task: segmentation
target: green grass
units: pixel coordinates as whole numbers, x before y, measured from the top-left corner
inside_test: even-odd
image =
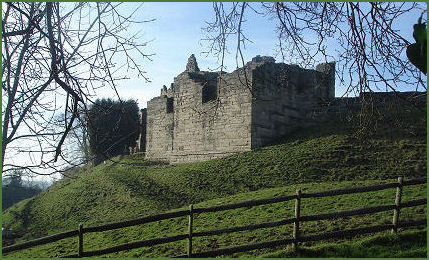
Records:
[[[294,200],[275,204],[210,213],[199,214],[194,217],[194,232],[273,221],[293,217],[294,211]],[[182,234],[187,231],[187,217],[183,217],[132,227],[104,232],[85,235],[85,250],[91,250],[113,246],[119,243],[125,243],[145,239]],[[384,204],[394,204],[395,188],[381,191],[359,194],[354,194],[315,199],[303,199],[301,215],[309,215]],[[292,237],[292,225],[286,225],[280,227],[233,233],[210,237],[194,238],[194,251],[198,252],[236,245],[245,244]],[[348,181],[346,182],[332,182],[312,184],[299,184],[285,187],[265,189],[207,201],[194,205],[195,208],[229,203],[240,202],[245,200],[267,198],[291,194],[299,187],[305,192],[309,192],[382,183],[387,181]],[[344,229],[349,229],[372,225],[391,223],[392,219],[392,211],[375,214],[344,218],[339,220],[307,222],[301,224],[302,234],[307,235]],[[149,257],[181,255],[185,253],[186,241],[181,241],[163,245],[126,251],[107,255],[109,257]],[[76,252],[76,237],[48,245],[40,246],[10,254],[11,257],[22,257],[26,256],[49,257],[65,254],[72,254]],[[403,201],[426,197],[426,185],[404,187]],[[426,206],[420,206],[410,209],[404,209],[401,213],[401,221],[422,218],[426,217]],[[272,252],[272,248],[234,254],[234,256],[257,256]],[[310,246],[311,242],[303,245]]]
[[[272,253],[264,254],[259,257],[270,258],[312,257],[321,257],[325,258],[332,257],[357,257],[361,258],[372,257],[396,257],[400,258],[407,257],[427,258],[427,234],[426,230],[414,230],[396,234],[391,234],[387,232],[377,234],[373,236],[340,243],[330,243],[311,246],[303,246],[296,252],[289,248]]]
[[[197,207],[291,194],[300,186],[304,192],[379,183],[387,179],[393,180],[399,175],[404,175],[406,179],[426,176],[426,115],[419,121],[416,114],[409,114],[409,125],[400,127],[387,124],[378,126],[378,131],[360,140],[348,121],[330,121],[320,126],[300,130],[275,145],[210,161],[177,165],[167,165],[149,161],[138,155],[117,157],[98,166],[83,168],[76,178],[63,180],[39,195],[16,204],[3,213],[3,226],[14,229],[24,235],[17,242],[76,228],[80,222],[87,226],[93,226],[111,222],[116,222],[184,207],[192,203]],[[195,219],[196,230],[221,228],[231,224],[242,225],[276,220],[293,215],[293,202],[289,202],[200,216]],[[88,235],[84,243],[87,250],[105,247],[127,242],[160,236],[177,234],[186,232],[186,217],[173,220],[161,221],[154,224]],[[310,203],[303,202],[303,214],[312,214],[394,202],[394,189],[386,191],[357,195],[349,195],[327,199],[316,199]],[[291,237],[291,226],[196,239],[194,243],[196,251],[287,237]],[[371,223],[390,223],[392,211],[364,217],[349,218],[339,221],[322,221],[303,224],[303,230],[310,233],[357,227]],[[129,251],[108,255],[114,257],[170,256],[184,253],[185,241]],[[60,242],[14,253],[7,256],[53,256],[75,252],[76,239],[67,239]],[[426,216],[426,206],[404,210],[401,214],[401,219]],[[426,197],[426,187],[421,185],[404,192],[405,199]],[[240,254],[236,256],[257,256],[274,251],[269,249]]]

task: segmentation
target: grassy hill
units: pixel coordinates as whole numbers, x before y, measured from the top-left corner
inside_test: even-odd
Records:
[[[254,224],[294,217],[293,207],[294,201],[213,213],[197,214],[194,219],[194,231],[197,232],[236,226]],[[99,233],[85,234],[85,250],[91,250],[113,246],[120,243],[125,243],[145,239],[182,234],[187,232],[187,217],[183,217],[170,220],[165,220],[138,226]],[[319,199],[303,199],[301,215],[308,215],[385,204],[392,204],[394,200],[395,188],[383,191],[360,194],[355,194]],[[299,187],[305,192],[324,190],[382,183],[387,181],[370,180],[372,181],[356,181],[313,183],[290,185],[284,187],[264,189],[251,192],[241,193],[223,198],[210,200],[195,204],[194,208],[245,201],[245,200],[267,198],[291,194]],[[286,225],[281,227],[234,233],[210,237],[196,238],[193,243],[195,252],[208,250],[235,245],[260,242],[277,239],[288,238],[292,237],[292,225]],[[326,221],[306,222],[301,225],[302,232],[306,235],[324,232],[356,228],[371,225],[391,223],[392,219],[392,212],[388,211],[375,214],[345,218],[338,220]],[[76,238],[70,238],[51,244],[16,252],[6,256],[15,257],[49,257],[76,253]],[[145,248],[141,248],[107,255],[109,257],[146,257],[171,256],[185,254],[186,240],[172,243]],[[400,250],[404,256],[418,256],[423,257],[426,249],[426,236],[421,236],[425,229],[417,232],[420,236],[414,239],[414,243],[409,245],[401,243]],[[323,242],[304,243],[301,254],[309,256],[323,250],[327,251],[332,254],[333,248],[324,248],[334,241],[330,240],[327,245]],[[273,249],[267,249],[235,254],[234,256],[256,256],[263,255],[274,256],[291,255],[290,250],[283,247],[274,248],[280,251],[273,253]],[[426,184],[404,188],[403,201],[426,197]],[[411,208],[405,209],[401,212],[401,221],[426,217],[426,206]],[[394,238],[387,232],[379,235],[386,240],[396,240],[396,245],[384,245],[383,255],[392,251],[391,247],[398,248],[398,244],[401,238]],[[343,250],[339,256],[352,256],[356,257],[366,255],[361,252],[351,252],[347,253]],[[340,240],[345,244],[351,244],[350,240]],[[86,222],[84,226],[90,226],[95,223]],[[76,228],[77,223],[73,223],[72,228]],[[405,232],[405,237],[410,234]],[[97,217],[101,222],[102,218]]]
[[[139,155],[117,157],[96,167],[84,167],[75,179],[64,179],[36,197],[20,202],[3,213],[2,226],[14,229],[23,234],[23,240],[77,228],[78,223],[90,226],[119,221],[162,212],[183,207],[192,203],[197,206],[236,202],[257,198],[265,198],[293,193],[297,186],[312,191],[377,183],[403,175],[407,179],[426,176],[426,115],[410,110],[400,125],[395,125],[386,117],[381,121],[376,131],[362,138],[349,121],[331,120],[319,126],[300,130],[275,145],[210,161],[177,165],[167,165],[148,161]],[[88,250],[152,237],[182,233],[186,231],[186,218],[163,221],[148,225],[88,235]],[[273,206],[264,206],[197,217],[195,224],[207,229],[220,228],[232,223],[242,225],[276,220],[293,215],[293,204],[280,203]],[[310,214],[385,203],[393,203],[394,189],[371,194],[365,198],[359,195],[320,200],[303,205],[303,212]],[[292,236],[290,226],[285,227],[197,239],[195,251]],[[303,229],[307,232],[314,232],[347,227],[351,228],[363,223],[391,223],[390,213],[381,214],[330,222],[313,222]],[[75,238],[14,253],[9,256],[51,256],[76,252]],[[176,243],[118,253],[109,256],[135,257],[173,255],[183,253],[185,241]],[[409,189],[404,195],[404,200],[426,196],[426,185],[420,185]],[[427,215],[425,206],[403,211],[401,218],[421,217]],[[254,256],[269,254],[271,249],[241,254]]]

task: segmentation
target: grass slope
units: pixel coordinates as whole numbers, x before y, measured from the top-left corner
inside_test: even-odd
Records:
[[[194,232],[204,231],[259,223],[293,217],[294,211],[294,200],[275,204],[210,213],[199,214],[194,217]],[[152,238],[182,234],[187,232],[187,217],[160,221],[143,225],[99,233],[85,234],[85,250],[94,250],[129,242]],[[354,194],[323,198],[303,199],[301,211],[302,216],[378,205],[394,203],[395,188],[381,191],[359,194]],[[299,186],[304,192],[310,192],[341,188],[347,188],[386,182],[384,181],[370,180],[372,181],[351,181],[297,184],[283,187],[265,189],[245,193],[241,193],[223,198],[210,200],[194,205],[195,208],[229,203],[240,202],[245,200],[267,198],[292,194]],[[231,246],[292,237],[292,224],[279,227],[262,229],[252,231],[240,232],[209,237],[201,237],[195,238],[193,244],[194,252],[198,252]],[[306,222],[301,224],[302,235],[304,235],[390,223],[392,219],[392,211],[375,214],[344,218],[338,220]],[[174,256],[186,253],[186,240],[172,243],[145,248],[141,248],[107,255],[109,257],[145,257]],[[15,257],[23,257],[27,256],[40,257],[50,257],[76,253],[76,237],[55,243],[13,253],[6,256]],[[425,205],[413,208],[408,208],[401,211],[401,221],[424,218],[427,214]],[[426,185],[419,185],[404,188],[403,201],[426,197]],[[265,249],[235,254],[233,256],[257,256],[272,253],[273,249]],[[320,247],[324,242],[303,243],[304,250],[309,247]],[[402,252],[403,256],[411,256],[415,254],[404,247]],[[418,246],[420,252],[427,247]],[[388,246],[383,254],[388,254],[389,250]],[[341,240],[347,244],[349,240]],[[345,251],[340,251],[338,257]],[[281,250],[282,246],[274,249]],[[331,249],[330,254],[335,250]]]
[[[379,180],[393,178],[401,174],[408,179],[416,177],[426,176],[426,116],[413,113],[403,117],[411,121],[399,128],[388,124],[379,126],[378,132],[364,139],[357,139],[350,125],[344,121],[331,121],[320,126],[301,130],[279,144],[210,161],[169,166],[150,162],[137,155],[120,157],[93,168],[82,169],[76,179],[68,179],[61,181],[38,196],[18,203],[3,213],[2,223],[4,227],[12,228],[23,234],[22,240],[73,229],[81,222],[86,226],[91,226],[128,219],[161,212],[194,203],[209,201],[207,205],[251,199],[261,192],[260,196],[265,198],[286,192],[290,194],[297,183],[302,185],[323,190],[331,187],[355,185],[357,180]],[[104,247],[112,243],[139,240],[151,234],[158,234],[162,235],[166,232],[184,232],[185,226],[177,225],[151,226],[147,228],[130,228],[125,230],[106,232],[87,241],[92,241],[88,248]],[[255,235],[244,234],[236,240],[233,234],[225,235],[226,242],[219,242],[216,237],[210,238],[200,246],[202,250],[205,243],[210,246],[232,245],[264,239],[274,239],[276,233],[262,232]],[[76,242],[72,240],[49,246],[41,247],[16,253],[11,255],[46,255],[50,256],[69,251],[69,247]],[[173,255],[181,251],[160,246],[159,251],[133,250],[127,253],[119,253],[118,256],[148,256]],[[245,224],[249,218],[242,218],[232,215],[227,220],[224,213],[217,217],[210,217],[207,221],[209,227],[219,227],[236,219],[236,223]],[[314,207],[316,212],[337,208],[336,200],[324,206],[317,202]],[[273,210],[267,215],[274,216],[286,216],[293,211],[283,209]],[[339,222],[321,225],[326,229],[337,227]],[[415,214],[425,215],[427,210],[420,208]],[[346,201],[341,202],[345,207],[357,204]],[[255,217],[256,222],[269,221],[262,217]],[[177,248],[183,249],[184,244],[179,242]],[[324,185],[314,185],[313,182],[324,182]],[[367,200],[379,201],[378,196]],[[393,195],[389,195],[387,200],[392,201]],[[311,227],[316,229],[321,226],[317,224]],[[391,221],[391,215],[384,221]],[[419,195],[426,194],[424,189]],[[213,224],[208,220],[217,220]],[[279,237],[285,234],[281,230]],[[353,199],[359,201],[359,196]]]

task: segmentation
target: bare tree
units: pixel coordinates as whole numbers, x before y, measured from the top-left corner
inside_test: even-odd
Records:
[[[278,44],[277,49],[283,61],[290,62],[306,67],[310,67],[321,62],[335,61],[337,65],[337,76],[346,88],[345,95],[384,90],[397,91],[404,88],[426,90],[426,80],[419,70],[409,62],[405,55],[406,47],[411,44],[401,33],[398,28],[398,21],[411,12],[425,14],[427,10],[426,3],[409,3],[387,2],[379,3],[327,2],[245,3],[230,3],[214,2],[213,7],[215,15],[215,20],[210,22],[204,30],[207,34],[208,51],[220,57],[222,66],[229,41],[235,41],[237,67],[244,66],[243,51],[246,44],[250,42],[244,30],[247,15],[252,12],[274,20],[277,25],[275,29],[278,37]],[[415,22],[420,17],[416,15]]]
[[[273,29],[277,35],[278,43],[276,48],[283,62],[298,64],[305,68],[313,67],[320,62],[336,62],[336,77],[345,90],[343,96],[361,96],[361,110],[357,118],[359,126],[356,135],[363,137],[377,129],[376,125],[382,114],[374,104],[371,95],[362,95],[364,92],[393,91],[397,98],[412,105],[414,98],[421,98],[420,94],[410,96],[406,99],[397,92],[407,90],[423,91],[424,97],[427,91],[425,74],[413,65],[406,56],[406,50],[410,43],[399,29],[401,20],[408,19],[411,13],[415,16],[415,23],[427,10],[427,3],[401,2],[364,3],[342,2],[304,2],[248,3],[244,2],[234,3],[214,2],[213,7],[215,17],[214,21],[208,22],[204,29],[206,36],[205,40],[208,44],[208,53],[212,53],[220,59],[222,73],[225,55],[229,53],[228,46],[235,46],[236,67],[245,67],[244,52],[246,44],[252,43],[245,30],[245,25],[250,13],[271,19],[276,24]],[[242,84],[252,92],[247,79],[246,70],[240,70]],[[410,36],[413,28],[411,23],[409,28]],[[220,82],[223,74],[219,74]],[[397,112],[401,109],[396,107]]]
[[[3,118],[2,133],[2,163],[3,173],[17,169],[23,169],[34,174],[49,174],[60,171],[66,172],[70,162],[67,158],[67,154],[62,150],[67,136],[76,125],[76,120],[80,115],[79,111],[87,111],[87,107],[92,101],[92,97],[98,88],[109,87],[116,91],[117,81],[128,78],[123,74],[134,73],[148,81],[142,66],[145,59],[150,60],[151,55],[143,52],[147,42],[140,42],[139,34],[130,32],[130,28],[136,24],[145,23],[150,21],[137,21],[132,18],[139,7],[130,14],[123,15],[120,3],[22,3],[3,3],[2,14],[2,54],[3,62],[2,78],[3,98],[2,114]],[[12,158],[24,153],[28,155],[26,162],[14,163]],[[63,117],[58,119],[59,113]]]

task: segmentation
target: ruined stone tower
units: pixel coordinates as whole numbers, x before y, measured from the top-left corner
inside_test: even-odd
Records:
[[[159,97],[154,98],[147,103],[146,150],[146,157],[168,161],[174,163],[204,160],[227,155],[232,153],[246,151],[269,144],[300,126],[306,126],[309,122],[309,113],[319,106],[321,102],[334,98],[335,63],[329,63],[317,65],[316,70],[303,69],[297,66],[278,63],[271,57],[263,57],[257,56],[244,66],[230,73],[224,73],[219,80],[220,73],[200,71],[194,55],[190,55],[185,71],[179,74],[169,88],[164,86]]]
[[[184,71],[189,72],[196,72],[200,71],[198,67],[196,59],[193,53],[188,59],[187,65],[186,66],[186,70]]]

